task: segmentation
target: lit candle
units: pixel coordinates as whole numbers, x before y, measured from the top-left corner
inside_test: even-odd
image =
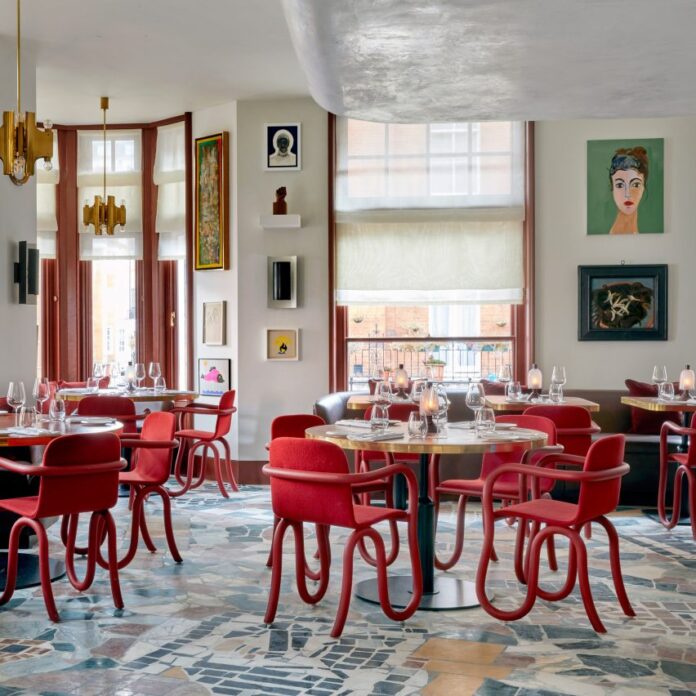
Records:
[[[696,384],[696,377],[694,372],[695,371],[691,369],[689,364],[687,364],[680,374],[679,383],[679,389],[683,392],[687,392],[694,389],[694,385]]]
[[[407,398],[406,393],[406,389],[408,386],[409,377],[407,372],[404,368],[403,364],[399,364],[399,368],[394,375],[394,381],[397,388],[399,397],[403,398]]]
[[[543,379],[541,370],[538,368],[536,363],[534,363],[528,372],[527,377],[527,386],[534,391],[541,390],[542,384]]]
[[[439,401],[438,392],[429,381],[422,393],[420,403],[420,411],[426,418],[428,426],[428,432],[433,433],[437,432],[437,428],[434,422],[433,416],[438,413],[439,407]]]

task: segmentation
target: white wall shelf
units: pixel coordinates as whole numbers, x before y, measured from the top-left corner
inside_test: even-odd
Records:
[[[301,217],[297,214],[288,214],[284,215],[260,215],[260,224],[263,229],[296,229],[301,228]]]

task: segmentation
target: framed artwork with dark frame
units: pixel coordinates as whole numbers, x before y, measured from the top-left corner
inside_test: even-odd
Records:
[[[195,270],[229,269],[229,199],[228,162],[229,156],[228,133],[224,132],[195,139],[195,236],[194,240],[195,256]]]
[[[282,124],[265,124],[265,152],[264,169],[275,171],[297,171],[301,170],[301,123],[284,123]]]
[[[578,337],[580,341],[668,340],[668,265],[598,265],[598,266],[578,266],[579,296]]]

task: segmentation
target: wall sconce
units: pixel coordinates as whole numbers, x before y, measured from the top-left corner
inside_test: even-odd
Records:
[[[18,304],[36,304],[39,291],[39,253],[36,245],[23,241],[18,243],[19,253],[19,260],[13,264],[13,269],[14,283],[18,285]]]
[[[285,257],[268,257],[268,306],[275,308],[296,308],[298,304],[297,297],[297,283],[298,261],[297,256],[289,256]]]

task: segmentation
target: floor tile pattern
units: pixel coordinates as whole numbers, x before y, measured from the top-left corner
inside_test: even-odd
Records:
[[[249,486],[225,501],[212,484],[173,501],[174,530],[185,562],[178,567],[167,554],[158,500],[147,504],[149,527],[159,551],[151,555],[143,546],[131,565],[120,572],[126,608],[121,612],[112,609],[107,575],[99,569],[93,589],[80,595],[64,580],[53,584],[62,621],[55,625],[48,621],[39,589],[21,590],[0,612],[0,696],[25,694],[98,696],[230,694],[398,695],[552,696],[558,694],[597,696],[684,696],[696,693],[696,546],[687,526],[668,532],[636,510],[624,510],[614,518],[620,536],[626,587],[638,617],[624,617],[613,594],[605,535],[599,528],[588,543],[594,596],[608,633],[600,636],[591,629],[577,591],[560,603],[539,602],[524,620],[507,624],[495,621],[479,609],[456,612],[419,612],[405,625],[388,621],[377,607],[354,598],[343,638],[333,641],[329,634],[337,606],[343,530],[332,530],[333,562],[330,592],[318,606],[303,605],[293,586],[292,540],[287,539],[284,558],[285,578],[276,622],[270,629],[262,624],[270,575],[265,563],[272,527],[268,488]],[[522,597],[510,565],[514,532],[503,524],[497,529],[496,548],[501,559],[490,574],[490,586],[503,607]],[[480,515],[474,505],[467,521],[465,554],[453,573],[472,580],[481,541]],[[437,538],[443,549],[453,544],[454,508],[444,507]],[[124,549],[127,543],[129,514],[122,499],[115,514]],[[560,541],[561,573],[543,572],[543,587],[559,587],[566,553]],[[371,567],[356,563],[356,580],[373,576]],[[50,531],[53,554],[62,552],[55,525]],[[409,563],[404,550],[394,569],[406,570]],[[308,547],[313,549],[313,530],[307,528]]]

